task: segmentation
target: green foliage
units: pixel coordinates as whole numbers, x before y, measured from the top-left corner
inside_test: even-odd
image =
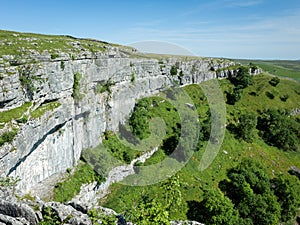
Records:
[[[15,128],[11,131],[7,131],[1,134],[0,137],[0,147],[4,145],[5,143],[9,143],[13,141],[13,140],[17,134],[18,133],[18,129],[16,128]]]
[[[50,207],[43,207],[43,211],[42,212],[43,216],[43,220],[39,222],[39,225],[57,225],[62,224],[62,221],[60,220],[58,215],[57,212]]]
[[[281,101],[286,102],[289,97],[289,95],[287,94],[283,94],[285,95],[280,96]]]
[[[73,89],[73,93],[72,95],[75,101],[80,101],[78,100],[82,99],[83,95],[80,92],[80,81],[82,77],[83,76],[79,73],[78,72],[74,73],[74,78]]]
[[[60,61],[60,66],[61,70],[64,70],[65,68],[65,63],[62,59],[62,61]]]
[[[275,225],[279,223],[280,217],[280,206],[274,194],[271,189],[270,179],[265,169],[259,164],[252,160],[244,160],[239,166],[228,171],[229,182],[225,180],[219,184],[221,188],[227,195],[231,199],[239,213],[243,225],[244,224],[248,224],[250,221],[250,224],[273,224]]]
[[[21,106],[7,111],[1,112],[0,113],[0,123],[5,123],[9,122],[13,119],[17,119],[23,116],[24,114],[32,104],[31,102],[26,102],[28,103],[25,103]]]
[[[100,82],[98,83],[95,89],[95,93],[99,94],[100,93],[108,92],[110,95],[112,92],[111,87],[115,84],[109,79],[110,80]]]
[[[20,68],[19,69],[19,79],[20,83],[22,86],[26,91],[30,98],[32,99],[32,97],[33,93],[37,90],[33,83],[33,80],[37,80],[40,79],[32,75],[32,71],[33,69],[31,65],[26,65],[28,66],[23,66]]]
[[[90,183],[95,181],[99,182],[99,183],[103,181],[103,178],[94,171],[92,167],[88,164],[80,161],[73,174],[69,174],[68,176],[64,181],[60,182],[55,186],[54,191],[54,195],[53,197],[55,201],[62,202],[66,202],[71,200],[75,195],[79,193],[81,185],[86,183]]]
[[[286,222],[294,220],[298,213],[298,210],[300,206],[300,183],[299,179],[295,176],[294,176],[282,174],[277,177],[275,177],[272,181],[272,187],[277,198],[281,206],[281,220],[282,222]]]
[[[176,65],[173,65],[170,70],[170,74],[173,76],[177,75],[177,71],[178,69]]]
[[[193,220],[200,221],[205,224],[216,225],[234,225],[239,224],[238,219],[239,221],[238,212],[234,207],[234,205],[229,198],[225,196],[220,190],[209,189],[204,191],[203,201],[199,202],[193,201],[188,202],[189,208],[188,214],[188,219]]]
[[[133,73],[132,71],[131,78],[131,83],[134,83],[136,78],[135,75],[134,71]]]
[[[199,138],[200,140],[198,148],[183,169],[177,174],[180,178],[180,189],[183,200],[179,207],[174,206],[169,213],[169,219],[174,220],[186,218],[192,210],[184,203],[187,201],[189,205],[192,201],[197,205],[193,208],[198,208],[207,189],[218,186],[221,180],[227,180],[228,187],[228,191],[224,191],[225,198],[229,198],[231,203],[234,204],[234,210],[241,210],[241,215],[236,224],[253,224],[253,220],[257,221],[262,220],[256,224],[270,224],[280,220],[280,202],[272,192],[275,191],[271,188],[269,174],[287,173],[287,169],[293,166],[300,167],[300,157],[299,152],[291,151],[285,152],[278,149],[265,143],[258,135],[254,135],[251,143],[241,141],[233,134],[227,131],[219,153],[208,169],[199,172],[199,163],[203,157],[207,144],[205,140],[209,139],[210,133],[210,115],[208,103],[200,86],[196,85],[184,86],[184,90],[189,94],[198,113],[201,130]],[[268,83],[271,78],[265,75],[253,76],[253,84],[243,89],[243,94],[238,102],[234,105],[226,105],[227,109],[227,124],[232,124],[238,125],[241,115],[254,113],[256,115],[265,108],[277,108],[293,110],[300,107],[299,102],[299,84],[293,81],[283,79],[278,86],[274,87]],[[141,195],[148,199],[146,202],[150,202],[154,198],[163,205],[165,204],[163,196],[164,191],[161,188],[162,184],[151,185],[146,187],[134,187],[124,186],[120,184],[113,184],[111,190],[111,194],[102,202],[106,207],[110,207],[119,212],[125,212],[127,221],[132,221],[133,216],[130,216],[141,200]],[[148,119],[154,115],[154,111],[158,116],[164,115],[163,118],[170,118],[176,115],[172,108],[168,106],[162,100],[154,101],[148,99],[145,108],[148,113],[144,114],[146,118],[145,125]],[[267,170],[263,169],[263,174],[258,168],[246,176],[246,171],[258,166],[243,166],[245,171],[245,175],[238,172],[229,179],[228,170],[235,168],[247,158],[251,158],[255,161],[260,162]],[[160,147],[158,151],[149,159],[143,165],[150,165],[155,163],[159,163],[166,158],[166,152]],[[271,100],[264,94],[267,90],[275,94],[284,93],[289,95],[288,101],[284,102],[277,98]],[[178,133],[179,129],[174,133],[168,130],[173,126],[175,129],[176,120],[171,120],[174,122],[167,123],[167,132],[170,136],[166,135],[164,139],[169,139],[171,145],[173,138],[168,138]],[[228,92],[235,87],[226,78],[219,81],[223,90]],[[240,204],[236,204],[239,202],[230,197],[228,194],[236,192],[236,196],[247,196],[243,201],[239,200]],[[167,95],[170,99],[175,99],[173,94],[168,92]],[[156,170],[152,172],[158,174],[163,171]],[[239,187],[231,191],[231,187]],[[248,213],[253,211],[253,217]],[[255,95],[250,95],[251,92],[255,92]],[[252,130],[254,134],[259,131]],[[177,207],[177,211],[172,211],[173,209]],[[289,118],[294,118],[288,113]],[[231,185],[234,180],[235,186]],[[224,211],[220,211],[221,215]]]
[[[26,123],[28,120],[28,116],[26,115],[22,115],[24,116],[19,119],[17,119],[15,120],[19,123]]]
[[[276,110],[269,109],[262,112],[259,117],[257,127],[260,130],[259,135],[263,138],[265,142],[269,144],[277,147],[285,151],[291,150],[295,151],[299,149],[300,141],[300,134],[299,132],[300,128],[300,124],[293,119],[289,117],[287,113]]]
[[[51,55],[51,59],[55,59],[59,57],[59,54],[57,53],[52,53]]]
[[[104,134],[104,136],[103,143],[107,150],[116,158],[128,164],[135,158],[140,155],[140,152],[132,149],[122,144],[118,138],[118,136],[111,132],[107,131]]]
[[[7,176],[9,177],[2,178],[4,177],[0,177],[0,187],[5,187],[3,188],[9,187],[17,186],[16,185],[20,180],[19,178],[11,177]]]
[[[280,80],[278,77],[273,77],[269,82],[269,84],[275,87],[279,84]]]
[[[56,108],[58,108],[61,104],[60,102],[56,101],[52,102],[49,102],[45,104],[42,105],[35,110],[30,112],[31,117],[34,118],[39,118],[43,116],[47,111],[52,111]]]
[[[138,201],[136,205],[129,214],[131,215],[130,220],[134,223],[140,225],[163,224],[167,225],[170,224],[171,217],[169,216],[173,215],[173,219],[179,213],[178,209],[183,213],[185,212],[180,210],[186,205],[183,201],[181,190],[181,184],[178,176],[174,176],[169,179],[163,182],[158,190],[155,197],[151,198],[149,193],[143,194],[140,196]]]
[[[243,89],[253,84],[253,78],[249,73],[249,68],[247,67],[242,66],[238,68],[237,76],[235,77],[231,77],[230,80],[236,87],[238,86]]]
[[[239,118],[239,123],[237,127],[237,133],[240,138],[248,142],[252,142],[252,141],[254,137],[254,133],[257,123],[257,118],[256,114],[252,113],[248,113],[246,114],[242,114]]]
[[[162,204],[156,201],[156,199],[153,199],[149,202],[148,200],[144,199],[142,200],[141,200],[137,207],[136,216],[137,217],[132,220],[135,224],[142,225],[161,224],[168,225],[170,224],[169,217],[169,213],[167,212]]]
[[[151,103],[149,99],[141,99],[143,100],[139,100],[136,104],[133,111],[135,113],[132,113],[129,119],[129,124],[134,135],[140,139],[142,140],[150,135],[150,132],[148,124],[148,113],[151,107]]]
[[[20,58],[25,54],[29,54],[25,57],[30,56],[30,49],[41,54],[46,50],[51,53],[52,53],[50,57],[53,59],[57,58],[59,56],[56,52],[63,52],[69,54],[77,54],[83,51],[97,52],[102,51],[100,52],[106,51],[105,46],[109,45],[108,43],[86,39],[76,39],[70,36],[48,35],[14,32],[16,31],[10,31],[0,30],[0,38],[3,43],[0,47],[0,55],[12,55],[16,58]],[[80,44],[80,49],[75,45],[69,44],[75,41]]]
[[[271,99],[271,100],[275,98],[275,95],[272,93],[268,91],[265,92],[265,93],[268,98]]]
[[[239,87],[236,87],[232,90],[234,91],[228,92],[226,94],[227,101],[226,103],[231,105],[235,105],[235,103],[239,101],[242,97],[243,90]]]
[[[109,225],[116,224],[116,216],[114,215],[106,215],[98,210],[94,208],[91,208],[87,213],[87,214],[91,220],[92,224],[94,225],[98,225],[102,224],[103,225]]]

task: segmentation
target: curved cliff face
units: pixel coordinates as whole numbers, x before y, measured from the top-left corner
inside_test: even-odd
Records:
[[[20,176],[19,188],[24,191],[29,191],[32,186],[54,174],[62,172],[75,165],[79,159],[82,149],[97,146],[101,141],[101,134],[106,130],[116,130],[120,122],[124,121],[134,106],[136,99],[152,95],[165,88],[176,84],[182,85],[197,83],[217,77],[215,70],[221,68],[226,68],[234,63],[226,61],[219,63],[213,60],[173,58],[165,58],[161,60],[145,58],[134,58],[129,54],[116,47],[111,47],[106,51],[92,55],[76,56],[76,58],[61,54],[59,58],[53,59],[49,57],[37,58],[34,63],[23,61],[15,65],[4,60],[0,64],[0,118],[0,136],[11,130],[17,131],[12,141],[8,141],[0,145],[0,176]],[[178,69],[177,75],[170,75],[171,67],[176,65]],[[10,115],[9,119],[4,119],[4,112]],[[19,106],[21,113],[17,112]],[[223,76],[228,75],[222,72]]]

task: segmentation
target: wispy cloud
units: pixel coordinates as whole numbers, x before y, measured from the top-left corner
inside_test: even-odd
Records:
[[[263,3],[265,1],[261,0],[247,0],[249,1],[245,0],[228,0],[226,1],[228,5],[226,6],[233,7],[249,7],[258,5]]]
[[[287,58],[299,58],[300,46],[300,15],[300,10],[295,10],[294,13],[291,13],[277,17],[261,18],[259,20],[242,24],[232,24],[213,26],[210,24],[202,23],[198,26],[190,27],[192,26],[185,27],[179,26],[176,28],[167,30],[159,27],[138,27],[132,28],[130,32],[135,35],[135,41],[142,40],[150,40],[167,41],[184,45],[195,52],[202,51],[199,53],[212,56],[217,54],[222,55],[228,55],[228,52],[232,52],[232,55],[238,57],[243,57],[243,55],[251,55],[259,54],[266,58],[279,57],[281,56]]]

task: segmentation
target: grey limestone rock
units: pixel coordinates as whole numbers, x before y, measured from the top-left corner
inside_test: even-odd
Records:
[[[3,200],[0,199],[0,214],[5,215],[1,217],[4,218],[24,218],[27,222],[28,220],[28,224],[37,224],[38,221],[36,216],[35,213],[32,208],[25,204],[20,203],[16,202],[11,202]],[[3,219],[1,220],[0,218],[0,221],[4,221]]]
[[[101,143],[101,134],[106,130],[116,131],[120,124],[124,122],[132,110],[137,99],[155,94],[164,89],[178,84],[183,85],[198,83],[219,77],[215,72],[210,70],[212,62],[216,68],[225,68],[235,63],[228,61],[218,63],[211,59],[195,59],[183,60],[179,58],[168,58],[163,60],[163,64],[156,59],[142,58],[134,58],[117,47],[106,47],[106,51],[93,54],[86,52],[77,55],[72,59],[61,51],[59,58],[52,60],[47,52],[40,54],[35,63],[28,62],[26,65],[6,66],[0,80],[0,112],[10,110],[20,106],[26,102],[32,102],[32,106],[26,113],[29,119],[23,123],[17,123],[14,119],[12,122],[19,130],[13,141],[0,147],[0,176],[15,176],[21,179],[17,187],[24,192],[34,189],[35,185],[56,174],[62,173],[77,164],[82,149],[94,147]],[[54,109],[46,111],[36,118],[32,117],[30,112],[43,107],[52,102],[59,102],[60,106]],[[179,66],[178,71],[182,71],[182,75],[174,76],[170,75],[170,69],[175,64]],[[21,81],[23,75],[32,86],[32,90],[28,90]],[[74,83],[75,74],[81,74],[76,88]],[[3,59],[12,60],[10,56],[2,56]],[[220,77],[229,76],[225,72]],[[75,97],[75,88],[77,92],[77,97]],[[61,59],[64,65],[62,69]]]

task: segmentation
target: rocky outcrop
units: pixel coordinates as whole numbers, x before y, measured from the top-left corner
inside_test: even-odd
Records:
[[[133,108],[136,100],[143,97],[152,95],[167,87],[197,83],[219,77],[225,77],[234,72],[227,71],[220,75],[210,68],[223,68],[222,72],[235,63],[224,60],[220,62],[212,59],[173,58],[151,59],[147,58],[135,57],[129,53],[117,47],[110,46],[104,51],[96,53],[87,52],[70,57],[69,55],[61,53],[58,58],[51,59],[50,54],[44,53],[40,55],[34,55],[34,60],[21,60],[17,62],[8,56],[2,57],[0,65],[0,114],[7,112],[12,115],[10,120],[0,120],[0,135],[13,129],[19,130],[12,141],[8,141],[0,146],[0,176],[13,176],[22,178],[18,185],[18,189],[27,192],[36,184],[55,174],[63,172],[77,164],[82,149],[96,147],[101,141],[101,134],[106,130],[117,130],[120,122],[124,122]],[[174,65],[177,69],[177,74],[171,75],[170,70]],[[29,107],[23,107],[26,102],[31,102]],[[49,107],[53,103],[59,103],[54,107]],[[34,117],[32,112],[38,112]],[[16,113],[16,107],[20,107]]]
[[[122,216],[113,210],[99,206],[83,205],[73,202],[66,204],[55,202],[45,202],[39,199],[35,199],[31,196],[27,196],[27,198],[16,198],[14,191],[10,188],[6,188],[4,189],[0,187],[0,225],[4,224],[11,225],[24,225],[47,224],[83,225],[91,225],[96,223],[103,224],[124,224],[122,223],[118,223],[118,218],[124,218]],[[204,225],[194,221],[171,221],[170,224],[175,225]],[[126,225],[133,225],[135,224],[129,221]],[[110,222],[107,223],[108,217]]]

